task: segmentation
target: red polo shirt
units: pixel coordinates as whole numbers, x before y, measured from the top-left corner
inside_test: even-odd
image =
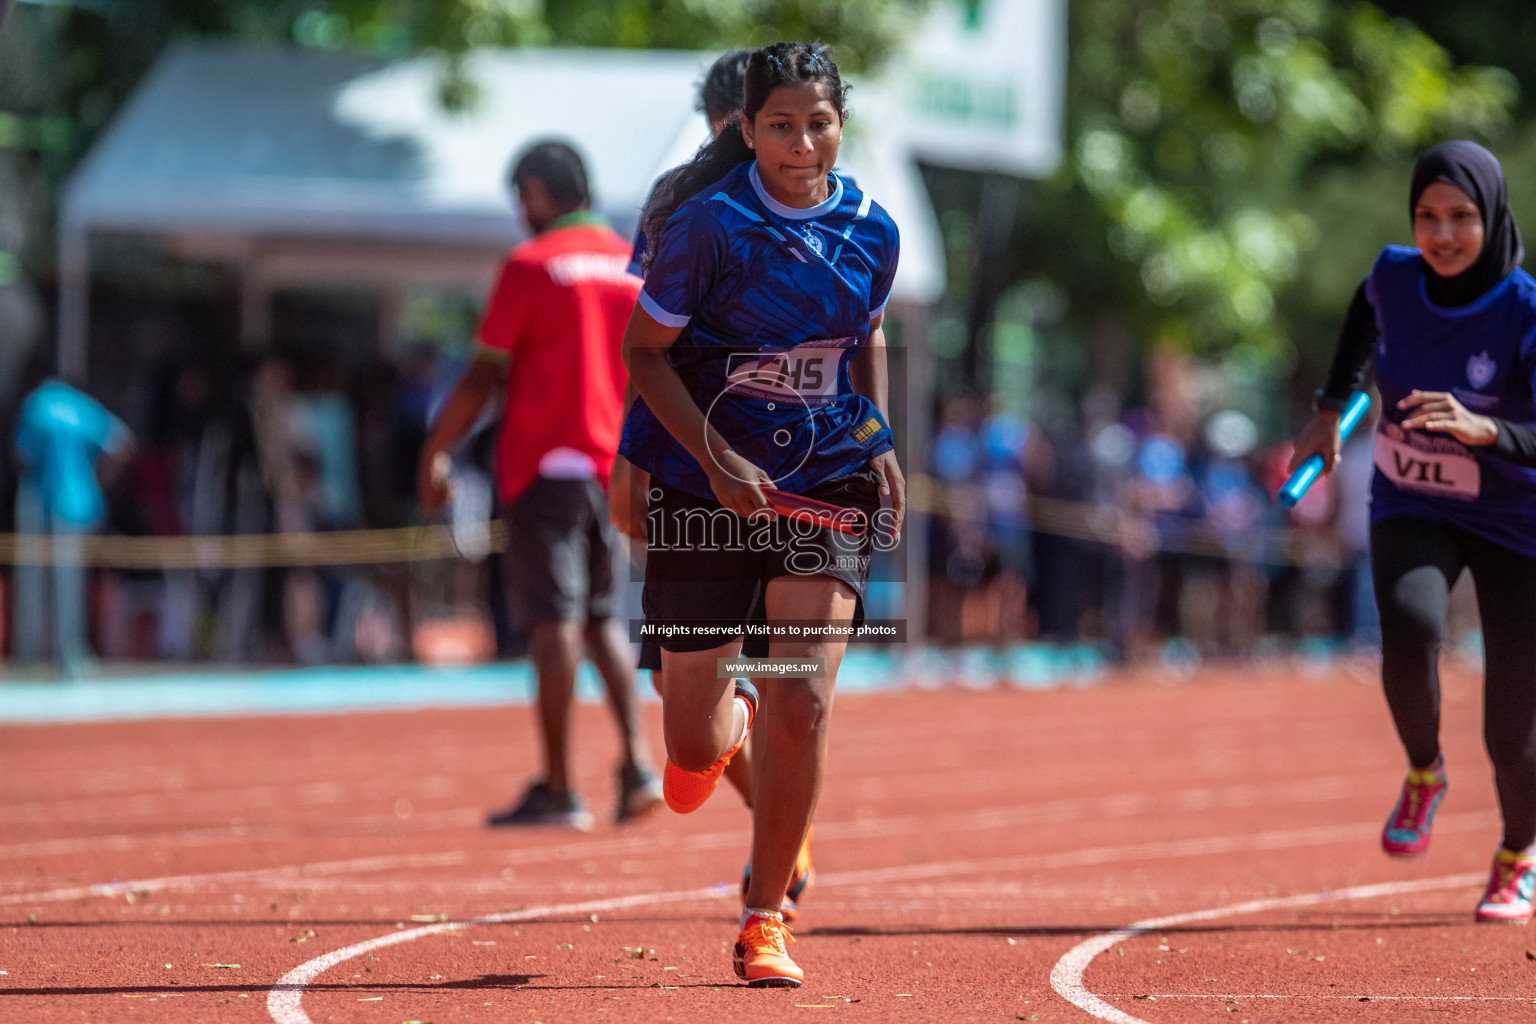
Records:
[[[479,354],[510,360],[505,406],[497,453],[498,490],[502,501],[514,501],[537,477],[540,460],[553,449],[566,447],[592,459],[599,482],[605,485],[620,441],[627,376],[621,357],[622,336],[643,282],[627,271],[632,248],[597,216],[580,211],[560,218],[547,230],[513,249],[504,263],[481,322],[478,339]]]

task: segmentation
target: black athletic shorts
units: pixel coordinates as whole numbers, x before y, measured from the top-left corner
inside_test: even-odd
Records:
[[[636,668],[644,670],[661,671],[661,643],[653,639],[643,639]],[[769,656],[769,642],[766,637],[749,635],[744,639],[740,655],[745,658],[765,658]],[[765,592],[761,587],[746,622],[760,624],[766,622]],[[642,588],[642,613],[648,620],[652,615],[648,589]]]
[[[746,624],[769,581],[782,577],[826,575],[847,583],[858,597],[853,626],[863,623],[863,595],[868,580],[874,537],[873,528],[856,537],[783,516],[767,522],[749,522],[715,502],[666,485],[652,477],[652,499],[647,517],[646,616],[651,623],[698,621]],[[872,523],[880,505],[878,474],[867,466],[807,490],[806,497],[863,511]],[[660,648],[673,651],[699,651],[722,646],[719,638],[668,637],[659,641]]]
[[[606,496],[596,481],[539,478],[502,512],[509,530],[505,560],[507,591],[513,616],[522,628],[553,622],[597,622],[612,618],[615,610],[615,585],[613,563],[614,532],[609,520]]]

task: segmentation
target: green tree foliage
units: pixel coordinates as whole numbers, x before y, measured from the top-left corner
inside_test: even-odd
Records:
[[[855,72],[877,63],[925,8],[928,0],[79,0],[75,3],[21,3],[0,30],[0,284],[15,272],[16,254],[27,250],[35,267],[48,261],[49,212],[63,178],[168,45],[182,38],[212,37],[395,57],[423,53],[443,58],[442,100],[449,109],[475,103],[476,84],[467,78],[461,57],[478,47],[530,45],[712,49],[762,44],[786,37],[833,41],[842,65]]]
[[[1115,314],[1144,337],[1201,352],[1246,345],[1276,369],[1290,364],[1296,319],[1307,320],[1305,308],[1283,316],[1279,298],[1293,288],[1317,255],[1340,243],[1358,260],[1325,286],[1297,290],[1319,302],[1343,301],[1369,267],[1369,254],[1384,241],[1378,229],[1386,210],[1406,228],[1406,165],[1414,152],[1444,137],[1496,140],[1510,127],[1518,89],[1512,74],[1497,68],[1455,66],[1443,47],[1407,22],[1389,18],[1371,4],[1299,0],[1073,0],[1069,84],[1070,165],[1040,198],[1046,222],[1072,217],[1080,245],[1108,248],[1120,270],[1068,284],[1100,312]]]
[[[1528,0],[1476,0],[1476,4],[1443,0],[1377,0],[1378,5],[1392,16],[1407,18],[1447,48],[1460,61],[1506,67],[1518,77],[1527,99],[1536,92],[1536,6]]]

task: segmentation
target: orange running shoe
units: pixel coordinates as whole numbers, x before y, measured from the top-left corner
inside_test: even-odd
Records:
[[[788,955],[786,945],[795,941],[786,925],[776,917],[751,913],[736,942],[733,953],[733,966],[737,976],[747,982],[749,987],[760,988],[778,987],[789,988],[799,987],[804,979],[804,972]]]
[[[784,920],[788,923],[793,923],[798,917],[798,903],[813,877],[814,873],[811,859],[810,846],[814,828],[814,823],[808,830],[798,854],[794,870],[781,907]],[[741,895],[745,902],[752,875],[752,866],[750,862],[744,868],[741,886]]]
[[[689,772],[675,766],[670,760],[666,762],[663,779],[664,794],[668,807],[680,814],[690,813],[704,804],[717,788],[725,768],[746,742],[758,704],[758,693],[750,683],[741,678],[735,681],[735,699],[741,702],[745,709],[746,723],[740,738],[735,745],[708,768],[700,772]]]

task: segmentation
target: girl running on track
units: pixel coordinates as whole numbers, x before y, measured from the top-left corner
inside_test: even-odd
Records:
[[[1472,142],[1452,141],[1435,146],[1420,158],[1413,173],[1409,204],[1416,248],[1387,246],[1352,301],[1316,415],[1298,438],[1292,468],[1316,451],[1331,469],[1340,455],[1339,414],[1351,392],[1361,388],[1373,356],[1383,409],[1375,441],[1371,517],[1371,560],[1382,629],[1384,691],[1411,767],[1381,838],[1384,851],[1411,857],[1427,850],[1434,813],[1447,788],[1440,744],[1438,658],[1450,589],[1464,568],[1471,571],[1480,610],[1485,648],[1484,738],[1492,763],[1505,828],[1476,920],[1526,922],[1531,918],[1536,864],[1536,661],[1528,649],[1536,624],[1536,280],[1519,268],[1524,253],[1500,166],[1492,154]]]
[[[698,107],[709,123],[712,138],[738,117],[742,103],[744,77],[752,49],[738,48],[725,52],[710,66],[699,88]],[[615,459],[608,490],[610,517],[615,528],[637,542],[646,542],[646,515],[650,482],[647,472],[634,468],[622,455]],[[810,851],[810,830],[801,848],[782,908],[786,922],[796,920],[798,904],[814,875]],[[752,804],[751,738],[724,769],[724,777],[738,792],[749,810]],[[637,668],[649,671],[658,695],[666,692],[658,641],[643,638]],[[650,244],[643,229],[637,232],[629,271],[642,278]],[[770,650],[765,638],[753,637],[743,642],[741,653],[746,658],[766,657]],[[751,622],[760,623],[764,620],[763,597],[760,593],[752,611]],[[742,892],[750,885],[751,863],[743,871]],[[642,609],[648,607],[648,595],[642,596]]]
[[[653,246],[644,288],[626,331],[623,352],[639,396],[627,420],[620,453],[651,475],[646,582],[655,626],[690,628],[660,637],[666,688],[663,712],[668,761],[663,781],[669,805],[686,814],[707,800],[756,719],[752,870],[734,953],[736,974],[754,987],[794,987],[804,974],[789,956],[781,905],[815,809],[824,772],[831,698],[847,638],[830,630],[860,623],[874,530],[855,538],[800,520],[775,517],[762,488],[772,487],[858,510],[876,521],[882,494],[892,499],[891,536],[898,533],[906,497],[885,411],[887,389],[882,318],[897,266],[898,233],[888,214],[833,171],[846,115],[845,88],[824,46],[779,42],[752,54],[747,66],[741,116],[658,189],[642,225]],[[734,684],[716,662],[737,656],[753,602],[762,590],[769,624],[818,632],[770,639],[774,658],[819,659],[822,668],[752,685]]]

